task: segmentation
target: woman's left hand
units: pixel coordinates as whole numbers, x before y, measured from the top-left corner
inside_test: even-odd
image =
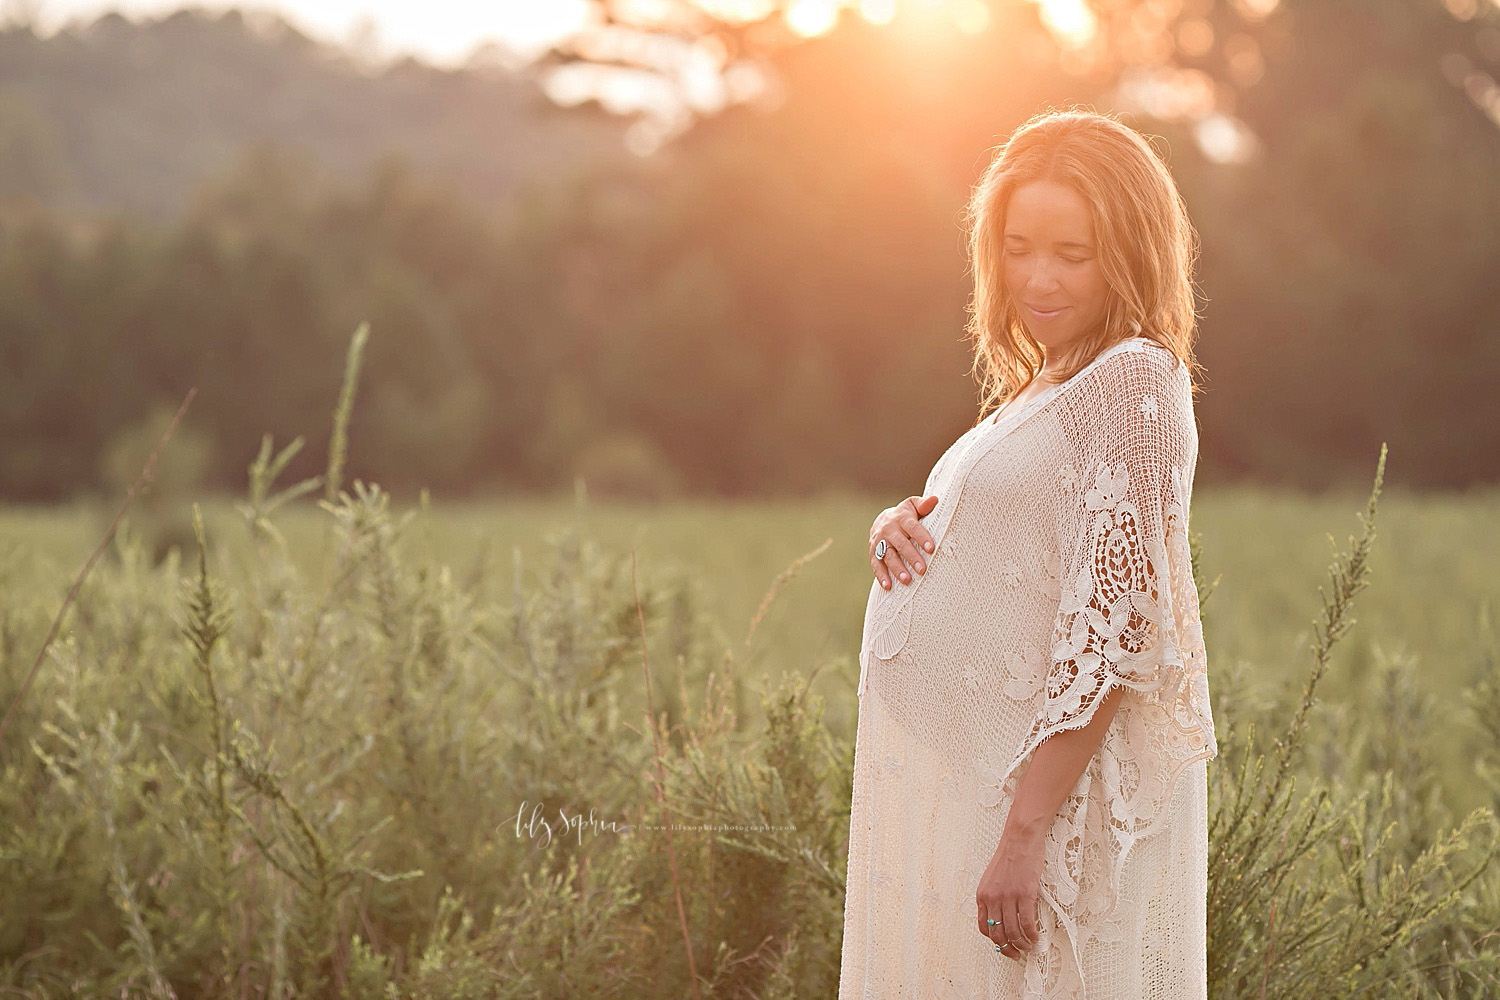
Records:
[[[979,932],[1002,946],[1000,954],[1019,962],[1025,952],[1035,949],[1039,936],[1037,910],[1045,853],[1044,834],[1026,834],[1007,828],[976,889]],[[992,926],[986,922],[992,918],[997,922]]]

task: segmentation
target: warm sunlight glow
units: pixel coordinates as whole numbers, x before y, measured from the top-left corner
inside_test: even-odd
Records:
[[[612,0],[611,13],[621,22],[633,24],[670,23],[673,19],[675,4],[672,0]],[[532,0],[537,7],[544,5]]]
[[[1183,121],[1200,121],[1215,111],[1216,91],[1213,79],[1199,69],[1159,67],[1137,67],[1123,74],[1116,91],[1123,105],[1164,120]]]
[[[991,13],[988,5],[981,0],[955,0],[952,13],[955,24],[961,32],[971,35],[981,34],[989,27],[991,20]]]
[[[795,33],[804,37],[813,37],[827,33],[836,25],[840,4],[834,0],[793,0],[784,11],[784,18],[789,28]]]
[[[1250,130],[1239,120],[1219,112],[1214,112],[1203,118],[1194,126],[1194,136],[1200,148],[1208,158],[1220,163],[1245,163],[1255,154],[1258,144]]]
[[[862,0],[857,5],[860,15],[872,23],[888,25],[906,41],[926,45],[952,38],[955,28],[966,33],[976,34],[988,27],[992,15],[985,0],[874,0]],[[879,14],[878,18],[871,16],[872,12]]]
[[[1252,21],[1265,20],[1279,5],[1279,0],[1234,0],[1234,5],[1243,16]]]
[[[1097,27],[1097,20],[1091,8],[1082,0],[1034,0],[1041,8],[1041,18],[1062,45],[1071,48],[1081,48],[1093,38]]]
[[[1265,72],[1265,64],[1259,44],[1253,37],[1243,33],[1237,33],[1230,36],[1223,45],[1223,55],[1232,77],[1236,84],[1242,87],[1249,87],[1259,81]]]
[[[1190,18],[1181,22],[1177,29],[1177,47],[1185,55],[1195,58],[1204,57],[1213,47],[1215,34],[1213,28],[1206,19],[1198,18]]]
[[[777,6],[776,0],[696,0],[696,6],[708,14],[726,21],[746,23],[758,21],[772,14]]]

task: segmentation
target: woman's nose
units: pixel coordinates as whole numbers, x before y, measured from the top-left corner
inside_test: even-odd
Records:
[[[1033,270],[1027,282],[1027,287],[1034,292],[1039,293],[1051,292],[1059,286],[1056,276],[1046,264],[1038,264]]]

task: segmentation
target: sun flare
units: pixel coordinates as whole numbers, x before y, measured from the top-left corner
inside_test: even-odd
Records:
[[[842,12],[848,10],[870,24],[925,32],[935,26],[946,25],[968,35],[981,35],[990,27],[994,16],[987,0],[790,0],[783,9],[783,19],[790,30],[801,37],[810,38],[825,34],[834,29]],[[1092,39],[1097,29],[1097,20],[1085,0],[1028,0],[1041,8],[1042,20],[1064,45],[1071,48],[1081,47]],[[716,12],[727,6],[735,6],[728,0],[696,0],[703,9]],[[742,4],[761,8],[754,0],[742,0]]]

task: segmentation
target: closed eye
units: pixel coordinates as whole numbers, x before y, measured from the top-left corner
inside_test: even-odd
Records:
[[[1068,263],[1079,264],[1086,262],[1091,258],[1081,258],[1063,257],[1062,259]],[[1028,255],[1028,251],[1007,251],[1005,256],[1014,257],[1019,257]]]

